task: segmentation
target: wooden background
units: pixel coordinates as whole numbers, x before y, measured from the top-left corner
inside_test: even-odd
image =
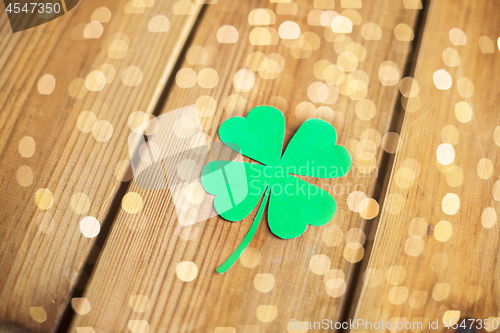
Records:
[[[498,279],[500,186],[497,157],[500,144],[498,74],[500,25],[497,18],[500,5],[492,1],[412,0],[210,1],[168,0],[86,0],[60,18],[30,30],[13,34],[5,11],[0,18],[0,221],[0,332],[214,332],[218,333],[307,332],[290,326],[289,321],[312,322],[326,318],[335,322],[357,319],[374,322],[423,322],[423,329],[359,329],[352,332],[444,332],[446,320],[478,319],[492,323],[500,314]],[[284,241],[271,234],[264,220],[242,258],[223,276],[214,271],[242,241],[257,211],[241,222],[230,223],[217,216],[191,226],[180,226],[170,189],[144,189],[134,181],[129,165],[128,136],[136,126],[176,109],[195,103],[205,140],[218,142],[217,127],[231,116],[244,116],[256,105],[271,105],[283,112],[286,120],[285,145],[305,119],[316,117],[329,121],[337,129],[339,144],[347,148],[354,162],[346,177],[331,180],[307,179],[313,184],[329,189],[337,202],[337,212],[329,225],[308,228],[301,237]],[[437,330],[427,329],[428,320],[440,322]],[[343,18],[353,25],[336,26]],[[92,222],[101,226],[92,236]],[[308,331],[337,331],[333,328]]]

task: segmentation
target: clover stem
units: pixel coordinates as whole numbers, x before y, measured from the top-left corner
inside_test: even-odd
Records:
[[[269,197],[270,188],[268,187],[265,193],[264,197],[257,213],[248,232],[240,244],[237,248],[222,265],[215,270],[221,274],[222,274],[231,268],[234,263],[238,260],[253,238],[260,224],[264,211],[266,205]]]

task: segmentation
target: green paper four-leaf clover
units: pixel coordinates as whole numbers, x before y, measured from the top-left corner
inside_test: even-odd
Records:
[[[271,232],[280,238],[287,239],[298,237],[304,233],[308,225],[319,226],[324,225],[330,221],[336,210],[335,200],[328,192],[293,175],[297,175],[324,178],[336,178],[345,175],[350,169],[351,159],[345,147],[336,145],[336,130],[328,123],[319,119],[310,119],[304,122],[293,137],[282,156],[282,149],[285,130],[285,120],[280,110],[267,106],[260,106],[251,110],[246,118],[234,117],[227,120],[219,128],[220,140],[234,150],[238,147],[241,154],[263,164],[230,161],[214,161],[207,164],[201,172],[201,182],[207,192],[215,195],[214,206],[220,216],[230,221],[240,221],[251,213],[264,195],[257,214],[249,231],[238,248],[217,270],[220,274],[226,272],[241,255],[250,242],[258,227],[269,198],[268,221]]]

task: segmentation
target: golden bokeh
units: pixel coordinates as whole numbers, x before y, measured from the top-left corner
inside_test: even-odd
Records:
[[[362,28],[361,33],[362,37],[366,40],[381,40],[382,38],[383,33],[381,27],[375,23],[371,22],[367,22],[369,23],[364,24]]]
[[[298,39],[300,36],[301,30],[299,26],[296,22],[290,21],[284,21],[280,26],[278,31],[281,39],[293,39],[291,40]]]
[[[431,261],[431,269],[436,272],[442,272],[446,270],[448,266],[449,258],[448,254],[444,252],[437,252],[432,256]]]
[[[142,313],[148,310],[150,306],[150,301],[147,295],[131,295],[128,300],[128,305],[133,311],[138,313]]]
[[[450,165],[455,159],[455,150],[452,145],[447,143],[444,143],[439,145],[436,151],[436,156],[439,163],[443,165]]]
[[[107,53],[108,57],[112,59],[124,59],[128,52],[129,39],[127,35],[123,33],[116,33],[116,34],[112,36],[110,43],[108,44]]]
[[[482,53],[488,54],[493,53],[494,53],[495,49],[494,42],[489,37],[485,36],[481,36],[479,39],[479,47]]]
[[[166,32],[169,30],[170,26],[170,22],[166,16],[162,15],[155,15],[149,20],[148,25],[148,30],[151,32]]]
[[[358,242],[352,242],[345,245],[343,253],[344,258],[347,262],[354,263],[356,263],[362,260],[364,256],[364,248],[362,244]]]
[[[92,131],[92,136],[99,142],[106,142],[110,140],[113,134],[114,129],[110,122],[103,120],[96,122],[94,127]]]
[[[342,10],[341,16],[348,18],[351,21],[352,25],[360,25],[362,21],[362,18],[360,13],[359,12],[359,11],[352,9],[347,9],[343,11]]]
[[[417,96],[420,91],[420,88],[418,83],[414,78],[410,77],[405,77],[400,81],[399,86],[401,94],[405,97],[410,98]]]
[[[42,323],[46,321],[47,319],[47,314],[43,306],[33,306],[29,308],[29,313],[31,317],[34,321],[38,323]]]
[[[358,213],[367,207],[365,207],[361,206],[361,204],[367,197],[365,193],[360,191],[355,191],[348,195],[347,202],[348,208],[352,211]]]
[[[29,136],[24,136],[19,140],[18,147],[18,151],[21,156],[25,158],[27,158],[32,157],[35,152],[36,148],[36,146],[35,142],[33,138]]]
[[[433,80],[434,84],[438,90],[447,90],[451,88],[452,84],[453,81],[451,76],[448,71],[444,70],[445,69],[441,69],[436,71],[433,75]]]
[[[458,211],[460,207],[460,199],[457,194],[451,193],[447,193],[444,197],[442,201],[442,209],[445,214],[450,215],[455,215]]]
[[[388,153],[393,154],[397,152],[398,148],[399,138],[399,134],[395,132],[389,132],[385,134],[384,135],[382,139],[382,146],[384,150]]]
[[[408,298],[409,294],[409,292],[408,288],[404,287],[393,287],[389,292],[389,293],[388,297],[391,303],[395,305],[400,305],[404,303],[405,303]]]
[[[396,286],[401,285],[404,281],[406,277],[406,269],[402,266],[391,266],[386,272],[385,276],[388,283],[394,286]]]
[[[34,198],[35,199],[35,203],[39,209],[44,210],[46,210],[52,207],[54,203],[53,195],[52,193],[49,189],[45,188],[41,188],[36,191]]]
[[[97,39],[101,37],[103,33],[104,29],[104,28],[100,22],[96,21],[93,21],[86,24],[83,30],[83,37],[86,39]]]
[[[68,87],[68,92],[71,97],[76,99],[80,99],[84,97],[86,94],[88,90],[85,86],[85,80],[82,78],[76,78],[71,81]]]
[[[33,173],[32,168],[26,165],[22,165],[20,166],[19,166],[16,172],[16,179],[19,185],[25,187],[29,186],[33,184]]]
[[[238,91],[245,92],[249,91],[254,87],[255,83],[255,76],[253,72],[247,69],[239,69],[235,74],[233,78],[233,87]]]
[[[284,2],[279,0],[277,1],[270,1],[273,2],[278,2],[276,6],[276,13],[279,15],[297,15],[298,10],[298,6],[297,3],[291,1],[289,2]]]
[[[490,159],[486,158],[482,158],[478,163],[477,166],[477,170],[478,176],[482,179],[488,179],[492,177],[494,171],[494,167],[493,163]]]
[[[181,227],[183,226],[177,226],[175,230],[176,233],[178,237],[184,240],[188,241],[196,238],[198,234],[198,230],[197,226],[193,225],[189,225],[191,226],[187,226]]]
[[[230,25],[224,25],[219,28],[217,32],[217,39],[219,43],[225,44],[232,43],[236,43],[238,39],[239,35],[238,31],[234,26]]]
[[[270,292],[274,287],[275,285],[275,279],[273,275],[268,273],[264,273],[260,274],[257,274],[254,279],[253,281],[254,287],[255,287],[257,291],[264,293]]]
[[[353,24],[349,18],[341,15],[339,15],[334,18],[331,23],[331,27],[334,33],[351,33],[353,28]]]
[[[451,288],[449,284],[445,283],[437,283],[434,287],[432,293],[432,298],[436,301],[441,302],[439,301],[444,301],[449,295],[451,291]]]
[[[483,211],[481,215],[481,223],[484,228],[488,229],[492,228],[497,225],[497,215],[495,209],[492,207],[488,207],[483,210]]]
[[[375,199],[371,198],[365,198],[360,204],[360,206],[365,208],[363,210],[359,212],[360,216],[365,219],[368,220],[374,219],[378,214],[379,212],[379,205],[377,201]]]
[[[107,7],[103,6],[97,8],[92,12],[90,21],[95,21],[103,23],[106,23],[110,21],[112,15],[110,10]]]
[[[233,327],[216,327],[214,331],[214,333],[236,333],[236,329]],[[241,324],[240,327],[242,326]],[[258,326],[257,327],[258,329]]]
[[[47,74],[43,74],[39,79],[37,83],[37,89],[40,94],[45,95],[49,95],[54,91],[56,83],[56,81],[53,75]]]
[[[359,228],[352,228],[346,233],[345,238],[345,243],[347,244],[355,242],[360,243],[362,246],[365,242],[366,238],[366,236],[363,230]]]
[[[461,322],[459,321],[461,317],[461,312],[457,310],[447,310],[444,314],[442,318],[442,322],[444,325],[453,326],[454,326],[453,323],[457,323]]]
[[[238,114],[244,114],[245,110],[247,109],[247,105],[249,101],[238,94],[232,94],[225,98],[224,103],[224,111],[231,115],[235,113]]]
[[[465,98],[469,98],[473,96],[474,94],[474,85],[470,79],[465,77],[461,77],[457,82],[457,88],[461,97]]]
[[[440,242],[444,242],[448,241],[451,237],[453,233],[453,228],[450,222],[443,220],[439,221],[434,228],[434,238]]]
[[[182,261],[177,264],[176,269],[176,275],[180,280],[184,282],[188,282],[192,281],[197,277],[198,273],[198,269],[197,265],[193,262],[189,261]]]
[[[346,291],[347,285],[345,281],[341,279],[329,279],[325,284],[325,291],[329,296],[334,298],[338,298],[344,295],[345,291]]]
[[[212,68],[203,68],[198,74],[197,80],[200,87],[207,89],[212,88],[213,88],[217,85],[219,80],[219,76],[216,70]]]
[[[344,8],[353,8],[358,9],[362,8],[362,0],[341,0],[341,7]]]
[[[447,184],[452,187],[457,187],[462,185],[463,183],[464,175],[463,171],[460,167],[451,165],[447,170],[445,175]]]
[[[404,247],[406,253],[411,256],[416,257],[420,255],[423,251],[425,246],[425,243],[422,237],[416,236],[410,236],[407,240]]]
[[[397,64],[391,61],[387,61],[382,63],[379,67],[379,71],[378,76],[381,83],[385,86],[395,86],[393,85],[399,84],[398,83],[400,79],[400,74],[401,72]]]
[[[114,67],[110,64],[105,63],[97,67],[97,71],[103,73],[106,79],[106,84],[108,84],[112,82],[115,79],[116,75],[116,71]]]
[[[414,37],[414,33],[412,28],[408,25],[404,23],[399,23],[394,29],[394,35],[397,41],[413,41]]]
[[[459,132],[457,128],[455,126],[451,125],[447,125],[442,129],[441,134],[442,141],[449,144],[453,146],[457,145],[459,141]]]
[[[428,299],[428,293],[424,291],[413,291],[410,295],[408,301],[408,303],[412,308],[417,309],[422,308],[426,303]]]
[[[194,86],[196,84],[197,80],[197,75],[195,71],[193,69],[189,68],[181,68],[177,73],[175,79],[177,85],[181,88],[190,88]]]
[[[330,268],[331,264],[331,262],[327,255],[322,254],[320,255],[315,255],[310,259],[309,266],[310,269],[314,274],[321,275],[325,274]]]
[[[459,54],[455,49],[449,48],[447,48],[443,51],[442,56],[443,60],[445,64],[449,67],[456,67],[460,65],[461,61],[461,59]]]
[[[413,218],[410,223],[410,225],[408,231],[411,236],[418,236],[423,238],[427,234],[428,226],[427,222],[422,218],[416,217],[418,218]]]
[[[89,73],[86,77],[85,82],[85,87],[86,87],[88,91],[99,91],[103,89],[107,81],[106,76],[101,72],[97,70],[94,70]]]
[[[195,108],[199,115],[203,117],[208,117],[212,115],[216,112],[217,107],[217,103],[215,99],[212,97],[207,95],[203,95],[198,98],[195,103]]]
[[[122,199],[121,203],[122,209],[126,212],[130,214],[135,214],[142,210],[142,209],[144,205],[142,197],[139,194],[135,192],[128,192]]]
[[[449,38],[452,44],[455,45],[466,45],[467,41],[467,38],[465,34],[461,29],[457,28],[454,28],[449,31]]]
[[[127,14],[140,14],[144,13],[145,9],[145,4],[143,0],[130,0],[125,4],[124,9],[124,13]]]
[[[143,76],[142,71],[136,66],[129,66],[125,68],[124,68],[122,72],[121,73],[121,77],[122,83],[126,86],[133,87],[137,86],[142,82]]]
[[[277,318],[278,314],[278,308],[274,305],[258,305],[256,309],[256,315],[259,320],[264,323],[268,323],[273,321]]]
[[[471,108],[470,104],[464,101],[463,101],[456,103],[455,110],[455,115],[458,121],[462,123],[466,123],[470,121],[472,119],[473,113],[472,106]]]
[[[149,331],[149,325],[147,321],[145,320],[129,320],[127,326],[128,330],[132,331],[130,332],[133,333],[148,333]]]
[[[341,244],[344,239],[344,234],[342,230],[336,225],[332,224],[329,224],[323,231],[322,236],[322,240],[326,246],[337,246]]]
[[[93,238],[97,236],[99,234],[100,230],[100,226],[99,222],[96,218],[91,216],[87,216],[80,221],[79,226],[80,231],[84,237],[89,238]]]
[[[91,203],[87,195],[83,193],[79,192],[72,195],[70,199],[70,206],[73,211],[77,214],[82,214],[87,212],[90,208]]]
[[[249,25],[260,25],[258,26],[267,25],[271,25],[275,23],[276,21],[276,15],[271,9],[265,8],[255,8],[249,13],[248,17],[248,21]]]
[[[500,201],[500,180],[497,180],[494,184],[492,190],[493,199],[497,201]]]
[[[90,303],[87,298],[81,297],[75,297],[71,299],[71,305],[74,311],[79,315],[85,315],[91,310],[91,306]]]
[[[418,10],[423,9],[423,5],[421,1],[422,0],[403,0],[404,7],[407,9],[414,9]]]

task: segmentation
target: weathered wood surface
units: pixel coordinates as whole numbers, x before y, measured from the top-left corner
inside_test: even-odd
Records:
[[[13,34],[3,8],[0,20],[0,191],[1,212],[0,233],[0,331],[22,330],[50,332],[54,330],[64,310],[93,243],[93,239],[85,238],[79,228],[79,221],[89,215],[103,223],[121,181],[115,175],[115,171],[127,157],[128,116],[136,111],[152,112],[201,7],[194,4],[188,14],[185,7],[183,15],[174,15],[174,1],[124,1],[84,1],[66,15],[39,27]],[[165,16],[151,21],[156,14]]]
[[[217,129],[224,120],[235,115],[244,116],[253,107],[264,104],[274,105],[284,113],[286,121],[285,145],[289,141],[303,120],[316,115],[331,120],[338,133],[338,143],[347,147],[353,158],[352,171],[344,178],[327,181],[307,179],[312,183],[329,188],[337,202],[337,213],[329,225],[322,227],[309,227],[301,237],[287,241],[279,239],[270,233],[265,218],[245,255],[223,276],[214,271],[235,249],[248,230],[256,211],[241,222],[231,223],[217,217],[188,228],[180,228],[170,190],[145,190],[132,181],[127,199],[122,205],[84,295],[91,307],[90,312],[75,317],[70,331],[91,326],[97,333],[129,329],[135,332],[157,331],[180,332],[231,332],[286,331],[291,318],[298,321],[341,320],[347,304],[353,264],[363,258],[364,227],[367,222],[359,213],[360,203],[365,197],[371,198],[377,186],[377,169],[384,153],[381,141],[390,126],[399,91],[398,86],[407,59],[420,2],[402,1],[387,1],[375,3],[356,1],[337,1],[334,10],[362,21],[346,36],[364,47],[352,44],[352,51],[366,50],[366,56],[350,79],[369,80],[366,98],[374,102],[376,112],[357,100],[364,97],[362,81],[347,95],[345,86],[338,84],[343,93],[335,103],[307,92],[313,82],[324,82],[322,69],[315,79],[314,64],[323,59],[335,64],[349,43],[331,42],[340,36],[327,32],[325,41],[325,28],[308,24],[308,14],[314,9],[312,4],[278,5],[264,1],[241,2],[233,8],[229,0],[208,6],[194,34],[190,47],[177,72],[177,83],[172,86],[162,113],[198,102],[202,127],[208,141],[218,141]],[[285,21],[297,22],[302,34],[310,31],[299,41],[284,41],[279,38],[279,27]],[[254,46],[250,41],[257,41],[250,13],[254,8],[268,8],[272,12],[259,12],[258,24],[273,29],[262,33],[259,41],[270,44],[276,39],[276,45]],[[231,27],[221,34],[219,28],[225,25],[232,25],[239,33],[232,43],[220,43],[217,37],[231,39]],[[254,85],[235,74],[248,66],[253,70]],[[264,59],[248,61],[252,52],[262,52],[269,59],[259,72],[258,64]],[[369,208],[362,211],[362,215],[373,218],[379,205],[371,200]],[[314,1],[316,6],[328,9],[334,1]],[[277,72],[269,60],[274,60],[279,65]],[[320,22],[311,14],[309,23]],[[247,83],[250,91],[242,91]]]
[[[498,219],[500,194],[498,181],[500,116],[497,111],[500,98],[498,91],[499,80],[496,69],[500,61],[500,55],[496,43],[500,33],[500,27],[495,16],[500,9],[499,3],[484,1],[431,1],[417,65],[415,77],[420,89],[418,95],[409,99],[399,147],[367,272],[364,278],[365,283],[356,313],[356,319],[374,322],[407,322],[413,327],[411,332],[449,331],[443,327],[447,320],[452,325],[454,320],[481,319],[483,330],[495,332],[494,319],[500,317],[500,291],[496,282],[500,279],[499,258],[499,234]],[[428,330],[428,321],[439,322],[439,329]],[[368,330],[360,327],[356,332],[372,332],[385,330]],[[423,322],[422,331],[412,325],[416,322]],[[491,327],[486,327],[486,319]]]

